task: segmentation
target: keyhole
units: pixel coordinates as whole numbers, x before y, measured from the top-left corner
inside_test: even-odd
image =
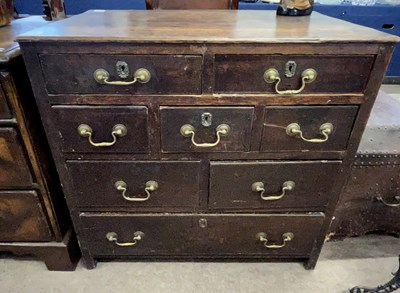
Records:
[[[121,68],[122,72],[125,72],[125,65],[122,65]]]
[[[289,72],[292,73],[293,73],[293,65],[289,65]]]

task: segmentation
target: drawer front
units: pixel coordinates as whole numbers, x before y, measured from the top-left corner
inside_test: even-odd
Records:
[[[288,56],[276,55],[215,55],[215,92],[250,93],[266,93],[270,94],[277,93],[275,89],[277,80],[266,82],[264,76],[268,69],[275,69],[277,74],[281,80],[278,86],[278,91],[293,90],[299,90],[302,86],[302,73],[309,68],[315,69],[316,77],[314,81],[305,84],[305,88],[300,92],[305,93],[360,93],[364,91],[374,59],[374,56],[322,56],[312,56],[292,55]]]
[[[201,94],[201,80],[202,60],[202,56],[182,55],[121,55],[67,54],[45,54],[40,56],[47,91],[52,94],[76,93],[81,94],[168,94],[176,93],[183,94]],[[150,79],[146,82],[140,82],[140,80],[133,84],[117,85],[101,83],[97,82],[94,76],[97,69],[104,69],[109,74],[108,81],[111,82],[117,81],[130,82],[135,78],[135,72],[141,68],[145,69],[151,74]]]
[[[207,214],[191,215],[183,214],[179,215],[131,214],[98,214],[82,213],[81,218],[92,256],[115,256],[120,255],[147,256],[214,256],[218,257],[226,255],[247,256],[306,256],[310,254],[314,241],[320,230],[324,218],[323,214],[259,215],[254,214],[248,215],[217,215]],[[122,247],[114,242],[123,243],[127,242],[135,245]],[[285,244],[283,248],[267,248],[265,245],[275,245],[279,246]],[[292,233],[292,240],[288,240],[286,233]],[[285,233],[286,243],[282,240]]]
[[[288,107],[267,107],[265,113],[265,118],[262,136],[261,147],[261,151],[328,151],[342,151],[346,150],[348,141],[358,109],[356,106],[290,106]]]
[[[12,115],[7,102],[5,94],[0,83],[0,119],[5,119],[12,118]]]
[[[249,151],[252,125],[253,111],[253,107],[161,107],[161,132],[162,152],[238,152]]]
[[[0,242],[31,241],[51,241],[51,233],[47,224],[45,215],[44,214],[36,192],[34,191],[0,191]]]
[[[73,182],[75,189],[75,201],[78,206],[95,207],[127,207],[131,208],[154,207],[195,207],[199,205],[199,184],[200,162],[196,161],[190,162],[178,162],[174,161],[164,162],[139,161],[135,162],[122,161],[118,162],[90,161],[69,161],[68,166]]]
[[[271,161],[267,162],[211,162],[210,173],[210,184],[209,207],[213,209],[256,209],[289,211],[292,209],[312,211],[323,210],[328,203],[331,190],[335,182],[336,174],[338,174],[341,163],[340,161],[302,161],[274,162]]]
[[[138,106],[104,106],[55,106],[53,109],[57,116],[57,126],[60,133],[60,137],[63,151],[68,152],[101,153],[148,153],[148,111],[146,107]]]
[[[18,134],[14,128],[0,128],[0,188],[15,187],[30,187],[33,183],[28,163],[25,157],[25,153]]]

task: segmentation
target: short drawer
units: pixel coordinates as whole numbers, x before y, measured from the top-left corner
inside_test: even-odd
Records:
[[[6,99],[6,97],[1,85],[0,83],[0,119],[5,119],[12,118],[12,115]]]
[[[272,94],[277,93],[276,88],[281,92],[291,90],[300,90],[303,84],[302,75],[307,69],[311,69],[315,70],[315,78],[312,82],[306,81],[304,89],[300,93],[362,93],[366,85],[374,60],[373,55],[361,56],[357,55],[351,56],[338,56],[324,55],[323,57],[312,55],[308,56],[300,55],[215,55],[215,86],[214,91],[221,93],[227,92],[238,93],[265,93]],[[279,85],[277,79],[268,80],[266,72],[270,69],[275,69],[275,76],[280,78]]]
[[[280,161],[275,162],[271,161],[258,162],[211,162],[210,171],[210,183],[209,206],[212,209],[255,209],[288,211],[293,210],[316,211],[323,210],[328,203],[331,190],[334,185],[341,163],[340,161],[288,161],[284,162]]]
[[[200,161],[183,162],[171,161],[121,161],[116,162],[96,161],[68,161],[67,165],[71,175],[75,189],[75,196],[74,200],[78,206],[87,207],[126,207],[130,208],[157,207],[195,207],[199,205],[199,185]]]
[[[164,256],[217,257],[233,255],[242,257],[251,256],[292,256],[292,257],[309,255],[322,224],[324,217],[323,213],[307,214],[276,214],[272,215],[245,214],[241,215],[225,214],[220,215],[206,214],[193,215],[185,214],[166,215],[146,214],[98,214],[82,213],[81,218],[84,229],[84,234],[89,244],[91,254],[95,256],[115,256],[119,255],[146,256]],[[125,246],[120,245],[131,243]]]
[[[100,153],[147,153],[149,148],[148,143],[148,111],[146,107],[140,106],[54,106],[53,109],[57,116],[57,126],[62,147],[62,151],[67,152]]]
[[[29,187],[32,185],[33,181],[25,154],[25,152],[16,129],[12,128],[0,128],[0,188]]]
[[[161,107],[161,134],[162,152],[240,152],[249,151],[253,114],[253,107]]]
[[[0,191],[0,242],[33,241],[51,241],[51,233],[47,224],[45,215],[40,204],[36,191]]]
[[[342,151],[346,150],[349,138],[358,109],[357,106],[289,106],[287,107],[267,107],[265,113],[265,118],[261,143],[261,151]]]
[[[90,54],[41,54],[40,59],[41,63],[47,90],[50,94],[64,94],[68,93],[87,94],[170,94],[174,93],[181,94],[201,94],[201,86],[202,57],[194,55],[112,55]],[[99,80],[95,80],[96,71],[102,75],[108,74],[108,84]],[[139,69],[146,69],[149,73],[143,80]],[[125,84],[116,85],[115,82],[125,82]],[[131,83],[135,78],[137,78],[137,82]]]

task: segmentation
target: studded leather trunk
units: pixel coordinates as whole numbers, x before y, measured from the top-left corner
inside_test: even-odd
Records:
[[[384,93],[380,92],[372,111],[355,160],[352,167],[351,176],[341,195],[330,230],[332,236],[341,237],[362,235],[371,232],[377,232],[400,235],[400,114],[400,100]]]

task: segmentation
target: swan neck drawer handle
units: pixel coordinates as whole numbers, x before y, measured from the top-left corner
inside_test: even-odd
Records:
[[[263,182],[257,182],[253,183],[251,188],[253,192],[259,192],[260,194],[261,199],[267,201],[273,201],[282,199],[285,196],[287,191],[293,191],[295,187],[295,182],[291,181],[287,181],[282,184],[282,189],[281,194],[277,195],[270,195],[266,196],[264,195],[265,191],[265,187]]]
[[[323,136],[323,138],[305,138],[301,129],[300,125],[296,123],[290,123],[286,128],[286,134],[289,136],[296,136],[302,139],[303,141],[313,143],[322,143],[328,141],[329,137],[329,135],[333,132],[334,126],[330,123],[325,123],[320,126],[320,132]]]
[[[108,241],[113,242],[118,246],[121,247],[126,247],[135,246],[138,242],[139,241],[143,239],[145,235],[144,233],[140,231],[137,231],[134,233],[133,242],[122,242],[124,243],[118,242],[118,237],[117,233],[113,232],[110,232],[106,234],[106,237]]]
[[[275,92],[282,95],[287,95],[298,94],[302,92],[304,90],[307,83],[311,83],[315,80],[317,76],[317,72],[314,69],[310,68],[303,71],[301,77],[302,84],[300,88],[296,90],[282,90],[284,91],[279,90],[279,87],[281,80],[279,73],[276,69],[273,68],[267,69],[264,74],[264,81],[267,83],[275,83]]]
[[[257,234],[256,237],[260,242],[262,242],[265,247],[269,249],[279,249],[285,247],[287,242],[289,242],[293,240],[294,238],[294,234],[291,232],[287,232],[282,235],[283,244],[268,244],[268,241],[267,234],[263,232],[261,232]]]
[[[378,196],[377,198],[376,196],[376,200],[380,202],[389,207],[400,207],[400,196],[394,196],[394,200],[398,203],[389,203],[384,200],[381,196]]]
[[[115,125],[112,130],[111,135],[114,139],[110,142],[94,142],[92,138],[93,134],[93,130],[92,129],[89,125],[85,124],[81,124],[78,128],[78,132],[80,136],[84,137],[88,137],[88,140],[91,145],[97,147],[106,147],[113,146],[117,141],[117,139],[126,136],[127,132],[127,128],[124,125],[120,124]]]
[[[227,136],[230,131],[230,129],[229,125],[225,124],[220,124],[222,125],[217,126],[216,131],[217,140],[213,143],[199,143],[195,142],[195,129],[192,125],[188,124],[186,124],[181,127],[180,132],[182,136],[187,137],[191,137],[191,141],[194,146],[204,148],[208,148],[217,146],[220,142],[222,136]]]
[[[109,81],[109,79],[110,75],[108,71],[104,69],[97,69],[94,73],[94,78],[99,84],[103,84],[121,86],[125,86],[134,84],[138,82],[143,84],[149,82],[151,78],[151,74],[150,73],[147,69],[141,68],[134,73],[134,77],[132,81]]]
[[[121,191],[122,191],[122,196],[125,200],[129,201],[138,202],[143,202],[149,200],[152,191],[156,191],[159,187],[158,182],[152,180],[145,183],[145,192],[147,196],[145,197],[131,197],[126,195],[128,187],[126,183],[123,181],[119,181],[115,182],[114,186],[116,190]]]

